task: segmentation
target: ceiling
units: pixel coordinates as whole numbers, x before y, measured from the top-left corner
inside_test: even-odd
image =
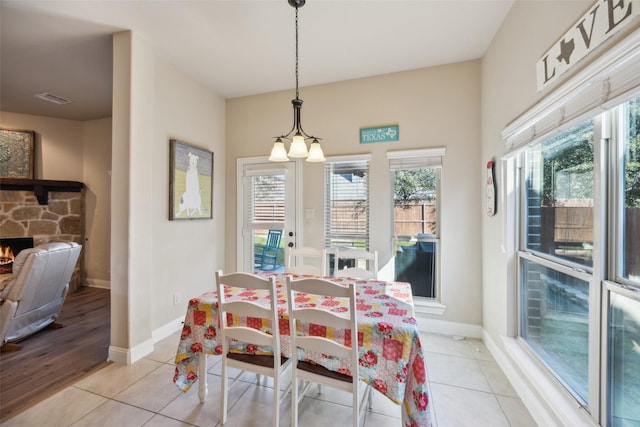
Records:
[[[221,96],[231,98],[295,88],[295,10],[284,0],[72,0],[63,1],[0,0],[0,110],[4,111],[77,120],[88,120],[111,116],[112,49],[111,34],[123,30],[131,30],[153,47],[157,54]],[[308,0],[306,5],[299,9],[299,86],[303,87],[481,58],[515,0]],[[64,105],[50,103],[33,96],[41,93],[48,93],[73,101]]]

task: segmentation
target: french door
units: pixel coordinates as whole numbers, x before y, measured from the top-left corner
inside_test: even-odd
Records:
[[[299,238],[296,218],[298,209],[297,195],[299,186],[296,162],[273,163],[254,159],[238,159],[238,187],[241,193],[238,199],[238,212],[241,217],[238,223],[238,242],[237,267],[238,271],[252,272],[261,271],[284,271],[285,246],[296,246],[296,239]]]

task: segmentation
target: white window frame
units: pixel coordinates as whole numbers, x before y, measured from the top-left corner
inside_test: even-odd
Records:
[[[328,164],[339,163],[350,163],[367,162],[367,203],[366,212],[367,217],[366,250],[375,250],[370,248],[371,239],[370,238],[370,184],[371,164],[372,154],[359,154],[357,155],[333,156],[325,158],[326,160],[323,172],[324,178],[324,212],[325,222],[323,225],[323,229],[325,246],[330,252],[328,230],[331,219],[331,215],[327,203],[330,197],[328,193],[329,184],[327,181],[327,174],[326,169]]]
[[[435,314],[442,315],[446,310],[442,297],[442,289],[441,272],[442,268],[441,253],[442,240],[441,233],[441,218],[442,204],[441,197],[442,167],[443,159],[446,153],[446,148],[442,147],[425,149],[388,151],[387,156],[389,164],[390,180],[391,188],[393,188],[393,180],[391,172],[398,169],[407,169],[425,167],[440,168],[440,173],[438,178],[437,193],[438,208],[437,211],[437,231],[435,236],[428,241],[436,241],[436,284],[435,286],[436,298],[431,298],[414,296],[414,304],[416,313],[425,314]],[[394,223],[395,219],[394,210],[394,204],[392,199],[390,206],[391,212],[390,217],[391,221],[390,230],[392,230],[391,243],[391,251],[393,254],[394,242],[396,237],[394,231]],[[395,267],[393,274],[395,278]]]
[[[528,145],[535,144],[553,132],[568,128],[570,124],[589,117],[595,118],[599,116],[598,112],[606,111],[640,94],[640,29],[637,29],[582,70],[505,128],[502,133],[507,154],[502,158],[504,184],[501,195],[506,211],[503,227],[502,246],[506,253],[508,261],[509,320],[508,330],[515,342],[523,343],[517,336],[518,326],[518,269],[519,259],[516,255],[520,246],[519,225],[523,212],[514,191],[523,185],[517,170],[520,166],[520,154]],[[561,387],[540,369],[541,363],[520,346],[504,343],[507,350],[556,414],[567,426],[595,422],[604,425],[608,422],[607,405],[607,346],[606,335],[608,314],[607,293],[623,287],[607,286],[604,277],[617,277],[618,269],[611,263],[618,249],[615,232],[620,228],[620,215],[613,215],[611,227],[606,231],[603,222],[605,209],[615,214],[614,206],[617,196],[611,197],[605,203],[604,194],[612,185],[602,186],[602,193],[594,195],[594,224],[600,224],[600,228],[594,228],[594,248],[596,239],[601,239],[609,232],[609,241],[600,240],[600,250],[609,245],[609,252],[614,251],[614,255],[594,261],[593,280],[598,280],[597,295],[592,295],[591,308],[592,315],[601,319],[599,339],[590,339],[589,356],[589,378],[599,379],[599,384],[590,384],[588,414],[574,399],[569,392]],[[596,150],[595,180],[606,178],[598,173],[601,164],[600,157],[606,153],[605,147]],[[609,128],[603,124],[602,134],[606,139]],[[608,167],[615,171],[610,159]],[[591,363],[591,359],[598,359],[598,363]]]

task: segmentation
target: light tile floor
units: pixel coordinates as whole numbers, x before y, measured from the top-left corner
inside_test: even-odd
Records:
[[[186,393],[180,392],[172,381],[174,369],[173,362],[179,337],[176,333],[156,345],[155,352],[130,366],[113,364],[89,376],[2,424],[7,427],[22,426],[97,426],[132,427],[217,426],[219,418],[219,357],[208,355],[208,369],[209,394],[204,404],[199,403],[197,385]],[[532,427],[537,425],[482,342],[475,339],[455,339],[449,336],[422,333],[421,340],[425,355],[433,413],[434,427],[499,427],[503,426]],[[257,384],[253,375],[246,375],[244,381],[231,388],[229,401],[230,416],[226,426],[259,427],[266,426],[271,418],[271,402],[273,390],[268,381]],[[313,387],[300,406],[300,423],[301,427],[328,426],[351,426],[350,395],[326,388],[321,395]],[[368,427],[401,426],[400,407],[375,391],[372,406],[365,414],[364,425]],[[281,411],[281,426],[289,426],[290,401],[285,399]]]

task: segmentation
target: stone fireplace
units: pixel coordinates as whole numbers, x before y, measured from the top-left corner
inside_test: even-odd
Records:
[[[1,179],[0,184],[0,238],[33,238],[34,246],[55,241],[72,241],[82,245],[85,239],[84,222],[84,209],[83,184],[79,182],[20,179]],[[69,292],[75,292],[84,282],[84,263],[82,253],[69,285]]]

